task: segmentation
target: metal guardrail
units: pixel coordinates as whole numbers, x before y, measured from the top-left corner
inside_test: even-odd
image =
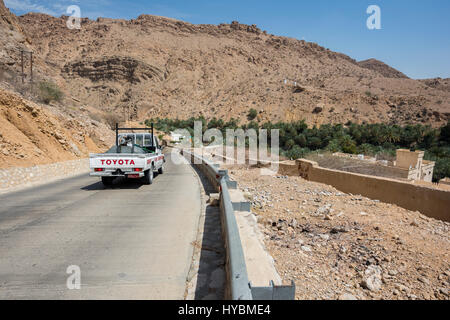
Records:
[[[232,300],[293,300],[295,297],[295,285],[294,281],[290,286],[275,286],[272,280],[269,287],[253,287],[249,281],[246,266],[244,253],[234,212],[233,205],[228,188],[237,188],[236,182],[230,180],[228,174],[228,170],[220,170],[220,167],[206,159],[189,151],[182,149],[181,151],[182,155],[189,156],[192,164],[200,166],[208,178],[220,193],[221,222],[222,228],[222,235],[224,242],[226,253],[226,275],[227,279],[226,283],[225,298]]]

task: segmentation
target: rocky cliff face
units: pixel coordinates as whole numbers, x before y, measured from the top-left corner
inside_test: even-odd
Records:
[[[19,31],[21,32],[23,31],[20,25],[16,16],[9,11],[9,10],[4,4],[3,0],[1,0],[0,3],[0,25],[6,26],[10,28],[10,29],[14,29]]]
[[[28,50],[30,47],[30,40],[24,35],[23,30],[16,16],[11,13],[5,6],[2,0],[0,0],[0,80],[6,77],[10,76],[9,72],[13,71],[17,72],[19,63],[20,53],[22,49]]]
[[[79,77],[88,79],[94,82],[105,81],[122,81],[130,84],[134,84],[143,81],[163,81],[167,76],[165,72],[157,67],[149,65],[142,61],[129,57],[104,57],[98,60],[90,61],[82,60],[66,64],[63,69],[63,75],[70,79]]]

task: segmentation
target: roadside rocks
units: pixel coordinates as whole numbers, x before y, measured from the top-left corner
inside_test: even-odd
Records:
[[[208,204],[214,207],[216,207],[220,205],[220,194],[216,193],[211,193],[207,201]]]
[[[17,167],[5,169],[0,169],[0,193],[22,188],[33,185],[40,184],[44,182],[49,182],[56,179],[67,177],[83,173],[88,173],[89,169],[88,159],[82,159],[78,160],[75,160],[44,165],[40,165],[31,167],[24,167],[26,168]]]
[[[439,288],[439,292],[444,295],[448,297],[449,297],[449,292],[448,288]]]
[[[341,295],[340,295],[338,299],[339,300],[358,300],[358,298],[357,298],[353,295],[349,293],[345,293]]]
[[[337,227],[333,227],[330,231],[331,234],[333,234],[346,233],[350,231],[344,226],[335,226]]]
[[[318,209],[315,214],[317,216],[321,216],[325,215],[326,216],[330,214],[333,210],[331,208],[331,204],[328,204],[319,208]]]
[[[313,109],[312,113],[315,114],[319,114],[323,112],[324,108],[321,106],[317,106]]]
[[[430,282],[427,278],[423,277],[419,277],[418,280],[419,281],[426,285],[430,285]]]
[[[362,280],[361,285],[361,286],[371,291],[377,291],[381,289],[382,285],[382,270],[380,266],[372,265],[371,265],[365,270],[363,282]]]
[[[311,247],[310,247],[306,245],[302,245],[301,248],[303,251],[307,252],[311,252],[312,251]]]
[[[395,289],[396,287],[397,292],[403,292],[407,294],[409,294],[411,292],[410,288],[409,288],[406,286],[402,284],[395,284]]]

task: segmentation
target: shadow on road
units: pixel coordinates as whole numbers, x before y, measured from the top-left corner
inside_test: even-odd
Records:
[[[200,235],[196,243],[194,263],[198,263],[198,272],[195,287],[194,300],[209,300],[211,299],[220,300],[224,299],[225,273],[225,254],[221,230],[220,209],[218,206],[213,206],[208,203],[206,205],[204,219],[200,219]],[[200,178],[207,197],[211,194],[218,193],[200,170],[193,166]]]
[[[97,191],[101,190],[118,189],[118,190],[125,189],[125,190],[130,189],[138,189],[142,187],[143,183],[141,179],[128,179],[120,177],[114,180],[112,185],[108,187],[104,186],[102,182],[100,181],[81,188],[81,190],[88,191]]]

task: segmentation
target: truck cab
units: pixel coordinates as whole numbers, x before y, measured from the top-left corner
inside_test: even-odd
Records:
[[[158,152],[160,153],[162,152],[162,148],[157,137],[149,133],[122,133],[118,135],[119,141],[123,141],[125,139],[130,139],[129,146],[134,145],[138,146],[142,148],[150,153]],[[152,141],[152,137],[153,139],[153,144]]]

